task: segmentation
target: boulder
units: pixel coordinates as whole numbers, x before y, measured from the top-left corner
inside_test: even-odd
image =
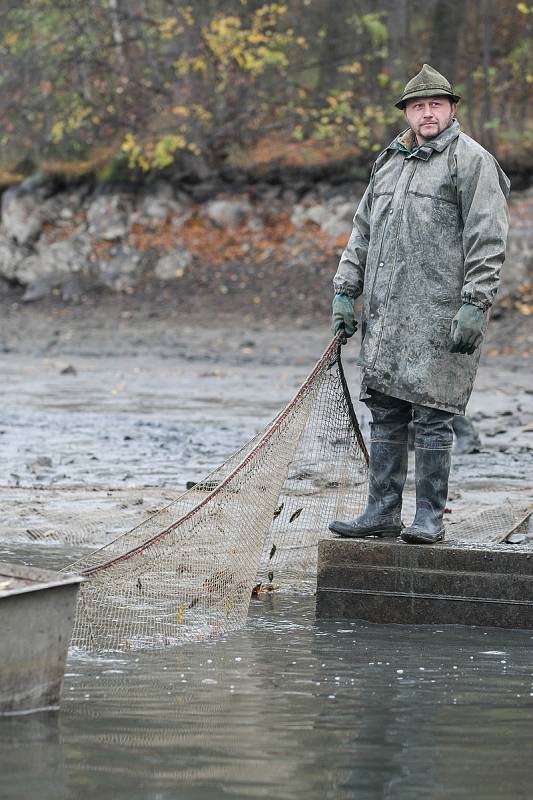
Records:
[[[63,276],[84,271],[88,266],[88,261],[91,250],[91,243],[88,236],[78,234],[50,244],[40,242],[35,252],[20,261],[15,271],[14,277],[21,283],[26,285],[45,275],[52,275]]]
[[[148,193],[142,198],[139,206],[132,215],[131,221],[147,225],[163,222],[171,216],[174,225],[182,225],[192,215],[191,202],[185,193],[175,190],[171,184],[161,180],[151,187]]]
[[[330,221],[332,214],[331,209],[326,205],[315,205],[307,209],[305,216],[306,221],[310,221],[322,228],[325,225]]]
[[[57,227],[62,227],[71,226],[77,213],[82,209],[83,201],[89,191],[87,185],[64,191],[58,193],[47,199],[43,205],[43,212],[46,216],[46,220],[51,222]]]
[[[292,224],[298,228],[307,224],[312,223],[318,226],[322,232],[332,239],[348,238],[352,228],[352,221],[356,204],[349,202],[342,202],[329,201],[325,203],[298,204],[294,207],[291,219]]]
[[[99,262],[99,279],[101,284],[115,291],[128,292],[136,286],[142,275],[143,269],[142,254],[128,246],[116,248],[112,255],[111,259]]]
[[[129,216],[130,212],[129,203],[122,195],[101,195],[92,200],[87,211],[88,230],[91,236],[96,239],[111,240],[120,239],[127,234],[129,227]]]
[[[37,239],[41,231],[43,222],[46,215],[42,205],[43,199],[37,194],[33,194],[24,190],[21,185],[7,189],[2,196],[1,212],[2,216],[2,228],[4,233],[19,245],[30,243]]]
[[[25,303],[35,302],[49,296],[57,286],[61,284],[61,278],[56,275],[44,275],[36,278],[29,285],[28,284],[21,300]]]
[[[509,206],[510,210],[510,226],[507,244],[506,260],[501,273],[502,280],[499,292],[500,297],[513,292],[521,285],[530,281],[533,273],[533,187],[523,192],[511,194]]]
[[[312,207],[305,206],[304,204],[295,204],[292,211],[291,218],[291,223],[297,228],[304,226],[307,222],[312,221],[309,216],[309,213]]]
[[[16,279],[16,274],[18,265],[24,257],[24,253],[16,247],[12,239],[5,234],[0,232],[0,276],[9,281]]]
[[[337,203],[330,202],[330,207],[332,212],[332,216],[341,221],[348,223],[351,229],[352,226],[353,218],[357,207],[359,203],[359,197],[353,201],[345,201]]]
[[[332,240],[336,241],[339,239],[343,239],[347,242],[352,230],[352,225],[349,223],[333,216],[332,216],[320,226],[322,232],[328,236]]]
[[[172,252],[166,254],[160,258],[155,267],[155,274],[160,280],[167,281],[182,277],[186,269],[192,262],[192,256],[185,248],[181,247]]]
[[[208,202],[203,210],[203,214],[212,222],[216,225],[222,228],[229,227],[236,227],[244,223],[248,215],[252,212],[252,207],[249,201],[245,199],[219,199]]]

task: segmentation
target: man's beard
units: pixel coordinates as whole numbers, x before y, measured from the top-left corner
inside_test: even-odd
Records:
[[[450,125],[453,119],[451,115],[447,122],[440,127],[440,123],[436,123],[430,127],[427,133],[424,132],[423,125],[418,125],[418,131],[416,132],[416,136],[421,136],[427,141],[431,140],[436,137]]]

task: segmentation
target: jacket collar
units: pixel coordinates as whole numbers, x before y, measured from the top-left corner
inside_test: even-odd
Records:
[[[404,131],[392,141],[386,150],[397,150],[409,153],[412,157],[416,157],[424,160],[428,160],[434,151],[441,152],[453,141],[458,137],[461,129],[458,121],[454,118],[449,126],[436,137],[422,144],[413,153],[412,150],[415,140],[413,132],[410,128]]]

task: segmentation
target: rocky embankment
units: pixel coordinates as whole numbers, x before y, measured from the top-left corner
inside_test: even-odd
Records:
[[[261,306],[271,315],[290,313],[296,300],[310,315],[329,306],[331,280],[338,256],[349,237],[353,212],[364,190],[364,184],[332,185],[324,181],[312,186],[289,188],[265,183],[231,188],[198,184],[188,187],[161,181],[141,189],[83,185],[56,190],[48,180],[35,176],[3,192],[1,207],[0,244],[0,276],[6,286],[17,289],[25,303],[54,295],[67,302],[77,301],[97,290],[134,294],[150,287],[169,288],[177,303],[187,306],[188,298],[203,291],[209,305],[223,311]],[[501,298],[530,280],[533,257],[533,188],[511,195],[511,234]]]

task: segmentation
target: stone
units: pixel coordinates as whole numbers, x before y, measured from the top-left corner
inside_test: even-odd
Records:
[[[59,241],[51,243],[43,242],[38,245],[36,251],[21,261],[16,268],[14,276],[20,283],[27,285],[36,279],[45,275],[66,275],[82,271],[86,268],[91,250],[90,239],[84,234],[77,234]]]
[[[182,192],[176,192],[169,182],[161,180],[149,188],[148,192],[143,198],[140,205],[132,215],[131,222],[138,222],[142,224],[148,224],[152,222],[164,222],[168,217],[172,217],[173,224],[182,225],[192,214],[190,199]]]
[[[530,189],[524,192],[512,193],[509,201],[510,219],[510,226],[506,252],[506,260],[502,269],[501,278],[501,283],[498,294],[502,297],[513,292],[522,284],[528,281],[533,270],[533,193]]]
[[[78,234],[53,243],[39,242],[36,252],[19,261],[12,277],[27,288],[23,298],[24,303],[41,299],[50,294],[54,288],[66,285],[66,299],[74,299],[80,292],[72,292],[68,287],[75,275],[87,274],[91,268],[89,260],[91,249],[90,239],[84,234]],[[80,283],[78,277],[76,284]]]
[[[18,265],[24,259],[24,252],[16,247],[12,239],[3,233],[0,233],[0,275],[7,280],[11,280],[15,279]]]
[[[258,232],[263,230],[265,226],[263,220],[258,216],[254,216],[248,220],[248,228],[253,231]]]
[[[155,273],[157,278],[164,281],[174,280],[182,277],[192,262],[192,256],[185,248],[181,247],[174,251],[166,254],[159,259],[155,267]]]
[[[44,468],[48,469],[53,467],[53,463],[51,458],[47,456],[40,456],[35,459],[35,461],[27,465],[28,469],[35,473],[36,472],[41,469]]]
[[[58,282],[60,282],[60,278],[52,275],[49,275],[36,278],[28,285],[21,299],[25,303],[35,302],[49,296]]]
[[[331,209],[326,205],[316,205],[307,209],[307,211],[304,216],[306,221],[310,221],[321,227],[329,222],[331,218]]]
[[[247,216],[252,212],[252,207],[249,201],[245,199],[217,199],[207,203],[203,211],[204,215],[212,222],[221,228],[228,227],[236,227],[244,223]]]
[[[332,217],[321,225],[321,231],[327,235],[330,239],[335,241],[341,239],[346,242],[347,242],[352,230],[352,225],[335,217]]]
[[[470,454],[479,453],[481,449],[481,443],[479,435],[471,419],[467,417],[459,416],[453,417],[453,428],[455,436],[455,443],[454,452],[457,454]]]
[[[291,218],[291,223],[298,228],[310,223],[317,225],[323,233],[333,240],[342,238],[348,239],[352,229],[352,223],[355,207],[353,203],[345,202],[340,203],[336,202],[316,203],[310,205],[298,204],[294,206]],[[308,197],[305,202],[309,202]]]
[[[351,229],[355,212],[359,203],[359,199],[354,201],[336,202],[331,202],[330,206],[334,217],[340,221],[347,223]]]
[[[99,262],[99,273],[100,281],[103,285],[116,291],[127,292],[137,285],[143,272],[143,264],[141,254],[127,245],[116,250],[110,260]]]
[[[87,211],[88,232],[96,239],[111,240],[120,239],[127,234],[129,227],[129,203],[123,196],[117,194],[113,195],[101,195],[92,200]]]
[[[311,198],[307,195],[303,202],[294,204],[291,216],[291,222],[297,229],[309,222],[319,224],[326,219],[325,212],[325,206],[319,206],[316,202],[316,198]]]
[[[2,216],[2,228],[4,233],[20,245],[30,243],[37,239],[41,231],[45,216],[42,206],[42,199],[38,196],[22,190],[18,186],[7,189],[2,196],[1,212]]]
[[[69,275],[68,275],[62,280],[60,285],[61,297],[64,302],[75,302],[79,301],[84,290],[84,282],[80,273],[74,273]]]

